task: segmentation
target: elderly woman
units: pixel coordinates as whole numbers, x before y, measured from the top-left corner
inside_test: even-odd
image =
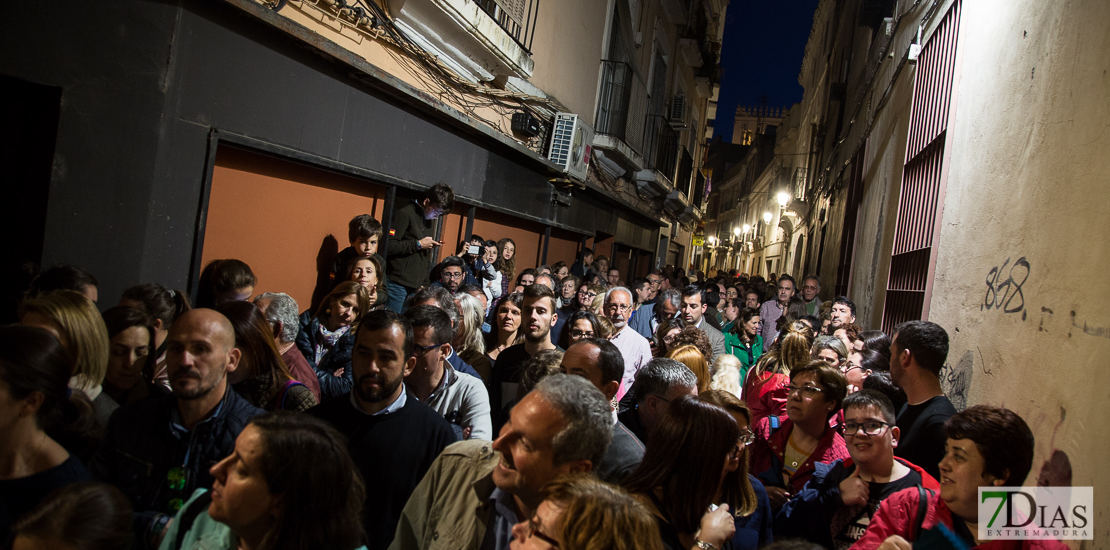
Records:
[[[315,371],[321,388],[321,402],[344,395],[352,389],[353,381],[350,367],[355,331],[358,321],[370,308],[369,294],[364,287],[351,280],[338,285],[323,300],[315,313],[305,312],[300,317],[300,329],[295,344]]]
[[[573,307],[577,291],[579,287],[580,279],[573,275],[569,275],[559,280],[557,293],[560,312],[561,315],[570,313],[578,310]]]
[[[819,336],[815,341],[811,348],[811,359],[823,361],[835,368],[841,369],[843,373],[842,366],[846,364],[848,360],[849,350],[845,345],[843,341],[837,338],[828,336]]]
[[[459,292],[454,297],[456,303],[459,307],[461,312],[459,323],[452,341],[452,346],[456,354],[465,362],[473,367],[479,373],[483,380],[489,380],[490,372],[492,368],[490,360],[485,354],[486,350],[485,340],[481,329],[483,318],[483,308],[479,299],[470,294]]]
[[[758,441],[753,449],[751,465],[754,473],[766,487],[774,508],[778,509],[792,496],[801,490],[814,473],[816,462],[830,462],[849,457],[844,440],[838,432],[829,425],[829,420],[838,413],[847,391],[847,381],[839,371],[822,361],[814,361],[804,366],[791,370],[785,421],[767,439]]]

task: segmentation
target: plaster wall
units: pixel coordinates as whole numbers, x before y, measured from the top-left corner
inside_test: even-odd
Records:
[[[1008,2],[965,2],[958,47],[962,58],[947,141],[951,154],[929,318],[948,329],[952,345],[943,381],[954,401],[1003,405],[1016,411],[1030,424],[1037,441],[1033,470],[1025,483],[1034,483],[1054,450],[1066,453],[1073,473],[1073,486],[1094,486],[1096,547],[1110,546],[1110,471],[1105,467],[1106,435],[1110,430],[1110,373],[1105,364],[1110,351],[1110,287],[1102,283],[1110,269],[1110,247],[1107,236],[1110,202],[1106,195],[1106,175],[1110,170],[1110,5],[1102,0],[1054,2],[1015,0]]]
[[[604,49],[603,37],[608,35],[605,28],[607,2],[598,0],[561,0],[556,2],[539,2],[539,13],[532,45],[534,72],[529,81],[572,111],[581,115],[594,127],[594,121],[600,62]]]

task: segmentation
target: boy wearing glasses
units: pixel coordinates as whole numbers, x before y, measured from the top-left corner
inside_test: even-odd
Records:
[[[872,390],[863,390],[845,397],[843,404],[844,419],[843,434],[850,458],[829,463],[817,463],[815,472],[802,491],[784,505],[777,515],[774,524],[775,536],[801,537],[825,547],[839,550],[849,548],[864,535],[872,517],[882,501],[900,490],[921,486],[936,492],[940,489],[936,480],[921,468],[893,455],[900,433],[896,426],[893,406],[887,396]]]

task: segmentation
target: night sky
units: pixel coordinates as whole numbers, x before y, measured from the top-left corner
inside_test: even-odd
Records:
[[[723,73],[713,136],[721,135],[727,140],[731,134],[734,116],[738,105],[760,105],[765,95],[767,106],[788,107],[802,99],[803,89],[797,82],[806,43],[808,39],[818,0],[732,0],[727,7],[720,65]]]

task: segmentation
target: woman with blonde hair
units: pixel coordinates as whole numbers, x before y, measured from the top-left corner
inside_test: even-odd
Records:
[[[743,394],[752,416],[753,429],[759,437],[766,439],[770,434],[773,421],[769,419],[785,415],[788,392],[787,388],[792,370],[806,365],[810,360],[810,340],[805,332],[797,331],[789,331],[781,340],[779,347],[762,356],[748,372],[743,388]]]
[[[481,302],[471,294],[460,292],[455,294],[454,298],[461,311],[461,316],[452,345],[456,354],[465,362],[473,367],[481,376],[483,380],[488,380],[492,367],[490,360],[485,354],[486,348],[485,342],[481,328],[483,321],[483,308]]]
[[[103,412],[102,409],[110,409],[113,402],[108,396],[102,394],[102,384],[107,371],[110,344],[106,326],[94,303],[85,296],[75,291],[59,290],[44,294],[23,303],[20,309],[20,321],[22,325],[40,327],[54,334],[66,350],[72,365],[69,387],[81,391],[93,402],[98,418],[106,418],[111,411]]]
[[[359,320],[371,307],[368,290],[357,282],[348,281],[338,284],[322,301],[315,314],[308,310],[300,315],[300,330],[296,339],[296,346],[315,371],[320,384],[321,402],[344,395],[352,389],[351,356],[354,344],[355,329]]]
[[[718,501],[729,504],[735,518],[736,532],[732,540],[732,549],[739,550],[760,548],[773,542],[772,527],[773,517],[767,492],[762,483],[749,473],[749,446],[754,440],[754,434],[750,428],[750,412],[745,404],[734,395],[724,391],[712,390],[700,393],[699,398],[723,409],[734,418],[740,430],[738,468],[726,475],[722,484]]]
[[[711,390],[717,390],[726,392],[738,398],[742,395],[742,390],[740,382],[740,373],[742,366],[740,359],[730,354],[721,354],[715,360],[712,369],[713,374],[710,384]]]
[[[686,365],[696,376],[698,383],[698,389],[699,393],[709,390],[711,377],[708,364],[704,355],[695,345],[685,345],[676,348],[667,354],[667,358],[674,359]]]
[[[537,539],[547,545],[565,550],[662,550],[657,527],[651,513],[640,503],[620,488],[603,482],[588,474],[568,474],[547,484],[543,490],[545,497],[532,517],[518,523],[512,529],[513,539],[509,547],[515,550],[533,547],[531,539]]]

